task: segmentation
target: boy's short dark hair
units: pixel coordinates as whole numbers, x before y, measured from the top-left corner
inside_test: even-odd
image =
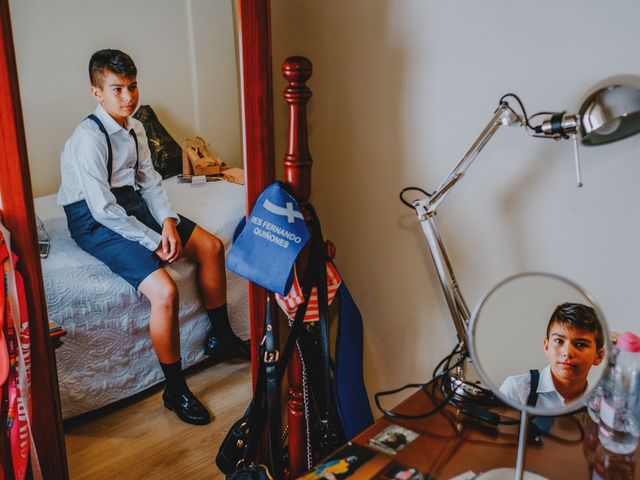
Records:
[[[104,49],[96,52],[92,55],[89,64],[89,73],[91,85],[102,88],[102,79],[105,69],[117,74],[129,78],[137,75],[137,69],[131,57],[122,51],[113,49]]]
[[[594,334],[597,349],[599,350],[603,347],[604,343],[602,328],[601,324],[593,308],[579,303],[571,303],[567,302],[557,306],[551,316],[547,328],[546,335],[548,339],[551,328],[554,324],[559,324],[572,327],[590,332]]]

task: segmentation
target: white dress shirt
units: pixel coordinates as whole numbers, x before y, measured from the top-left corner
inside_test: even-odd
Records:
[[[161,225],[166,218],[173,218],[179,220],[161,184],[162,178],[153,166],[145,132],[142,123],[132,118],[127,118],[127,129],[118,124],[99,103],[93,114],[101,120],[110,138],[113,159],[111,182],[109,186],[107,167],[108,149],[105,136],[94,121],[88,118],[81,122],[65,144],[61,157],[61,183],[56,202],[62,206],[85,200],[93,216],[98,222],[127,239],[138,242],[150,250],[154,252],[161,242],[161,235],[148,227],[133,216],[129,216],[116,200],[110,188],[120,187],[128,185],[140,190],[142,196],[155,220]],[[135,133],[138,144],[139,159],[137,175],[135,171],[136,155],[134,140],[129,132],[132,128]]]
[[[541,372],[537,389],[538,397],[535,407],[550,409],[562,407],[565,405],[563,397],[556,390],[551,373],[550,366],[547,365]],[[530,390],[531,384],[531,378],[529,373],[511,376],[506,378],[500,388],[500,391],[509,398],[522,405],[526,405]]]

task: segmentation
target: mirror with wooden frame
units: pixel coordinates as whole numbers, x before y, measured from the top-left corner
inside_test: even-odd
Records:
[[[11,233],[13,250],[21,260],[19,268],[25,280],[31,338],[32,378],[32,420],[33,436],[44,478],[68,478],[55,359],[49,335],[47,311],[37,239],[34,207],[23,112],[20,100],[17,66],[8,0],[0,0],[0,40],[2,44],[0,62],[0,134],[3,147],[0,151],[0,193],[2,220]],[[274,179],[273,127],[269,2],[254,0],[236,0],[235,11],[240,87],[244,168],[246,173],[246,205],[251,207],[259,192]],[[265,293],[251,284],[249,294],[249,314],[252,338],[259,338],[262,312],[259,306],[264,303]],[[46,72],[40,72],[47,89],[55,89],[55,85],[46,81]],[[254,368],[257,346],[252,342]]]

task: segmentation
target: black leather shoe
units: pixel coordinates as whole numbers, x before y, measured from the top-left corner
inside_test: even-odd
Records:
[[[204,353],[208,356],[215,362],[217,362],[231,358],[237,358],[245,360],[251,360],[250,341],[248,340],[244,341],[234,335],[233,336],[223,337],[219,337],[209,336],[205,342]]]
[[[178,417],[183,421],[190,424],[199,425],[207,425],[210,421],[210,414],[201,402],[195,396],[189,389],[183,392],[176,397],[165,389],[162,396],[165,407],[175,412]]]

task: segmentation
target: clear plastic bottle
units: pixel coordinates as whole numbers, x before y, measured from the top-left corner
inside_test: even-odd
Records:
[[[583,415],[581,424],[584,433],[583,444],[583,451],[589,467],[589,471],[591,472],[593,468],[598,447],[601,447],[598,434],[599,424],[593,421],[589,415]]]
[[[593,466],[591,480],[630,480],[634,478],[635,468],[635,455],[631,454],[622,455],[610,452],[600,445],[595,452],[595,462]]]
[[[601,402],[604,390],[611,378],[611,371],[614,367],[616,358],[618,353],[618,349],[614,347],[608,360],[605,369],[605,371],[600,380],[589,395],[586,402],[587,404],[587,411],[591,419],[597,424],[600,420],[600,414]]]
[[[619,336],[616,346],[619,352],[616,359],[615,366],[611,368],[604,382],[600,409],[599,438],[602,446],[611,452],[624,455],[633,452],[637,446],[640,438],[640,410],[638,412],[640,392],[640,337],[630,332],[625,332]]]

